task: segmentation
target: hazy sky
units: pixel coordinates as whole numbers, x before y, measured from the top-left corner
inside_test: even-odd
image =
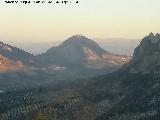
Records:
[[[28,5],[16,4],[8,5],[4,4],[4,0],[0,0],[0,39],[6,40],[21,41],[61,41],[74,34],[82,34],[87,36],[91,38],[118,38],[116,37],[124,38],[141,38],[150,32],[160,32],[160,0],[79,0],[79,4],[75,4],[65,5],[61,4],[57,5],[52,4],[50,5],[37,5],[33,4]]]

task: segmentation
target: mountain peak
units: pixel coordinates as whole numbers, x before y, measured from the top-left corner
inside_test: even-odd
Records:
[[[147,44],[145,43],[150,44],[151,43],[152,44],[156,44],[160,42],[160,34],[158,33],[155,34],[151,32],[151,33],[142,40],[141,44]]]
[[[65,49],[64,51],[67,52],[72,53],[78,51],[79,51],[80,54],[80,50],[82,52],[84,48],[87,48],[92,50],[98,54],[100,55],[101,53],[101,55],[107,52],[102,48],[94,41],[82,35],[74,35],[72,36],[63,42],[59,47],[60,48],[62,49],[60,50]],[[49,51],[53,49],[54,49],[54,47],[49,50]],[[78,53],[77,55],[79,55]]]
[[[154,34],[152,31],[150,34],[149,32],[149,36],[152,36],[150,37],[154,36]]]
[[[148,36],[144,37],[142,41],[141,41],[139,46],[135,49],[134,55],[135,57],[139,56],[143,57],[144,54],[144,56],[148,55],[146,56],[153,54],[155,52],[159,52],[160,48],[160,34],[156,33],[157,34],[153,34],[152,31]]]
[[[158,33],[154,34],[152,31],[151,33],[149,33],[148,37],[156,37],[160,36],[160,34]]]
[[[74,35],[65,40],[60,46],[66,47],[67,46],[77,48],[81,48],[85,47],[94,49],[95,48],[99,49],[100,51],[104,53],[105,52],[107,52],[99,46],[96,42],[91,39],[87,38],[87,37],[80,34],[76,34],[78,35]]]
[[[87,44],[89,44],[94,42],[95,44],[95,42],[88,38],[80,34],[76,34],[78,35],[74,35],[70,37],[62,43],[67,44],[67,43],[72,44],[80,44],[78,45],[83,44],[89,43]]]
[[[107,52],[97,44],[97,43],[90,39],[82,35],[74,35],[64,41],[61,45],[54,47],[50,48],[47,52],[47,54],[50,54],[50,56],[57,56],[57,55],[61,58],[59,59],[57,60],[59,63],[60,59],[62,60],[65,59],[67,61],[73,62],[77,62],[78,60],[78,62],[86,60],[86,51],[90,51],[88,52],[93,54],[91,55],[95,54],[93,55],[101,56]],[[56,59],[59,57],[54,57],[54,59]],[[62,57],[63,55],[63,59]]]
[[[73,39],[76,38],[85,39],[89,39],[87,37],[81,34],[76,34],[70,37],[71,40],[73,37]]]
[[[157,67],[160,71],[159,67],[160,65],[160,56],[159,58],[160,54],[160,34],[156,33],[157,34],[150,33],[148,36],[144,37],[140,43],[141,44],[137,47],[135,49],[133,56],[133,61],[132,59],[130,66],[131,64],[130,68],[131,67],[133,71],[144,72],[149,72],[157,70]]]

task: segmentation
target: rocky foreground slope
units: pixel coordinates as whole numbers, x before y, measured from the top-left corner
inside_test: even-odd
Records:
[[[123,99],[121,100],[115,105],[101,116],[97,117],[97,120],[159,120],[160,116],[160,111],[159,107],[160,103],[160,90],[159,92],[160,86],[160,68],[159,70],[160,57],[159,52],[160,54],[160,34],[156,34],[150,33],[149,35],[144,38],[140,44],[135,50],[133,58],[129,63],[120,69],[121,71],[118,72],[119,80],[121,83],[121,87],[125,89],[126,89],[126,94],[125,94]]]

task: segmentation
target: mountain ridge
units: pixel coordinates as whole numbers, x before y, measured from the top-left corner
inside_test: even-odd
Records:
[[[82,35],[73,35],[67,39],[61,44],[60,45],[51,47],[48,51],[42,54],[36,55],[31,54],[23,50],[4,43],[0,41],[0,54],[2,55],[11,61],[20,61],[24,65],[27,70],[32,71],[37,71],[41,70],[46,72],[65,71],[69,70],[72,73],[74,70],[75,74],[82,74],[81,72],[83,71],[83,75],[84,74],[88,73],[89,70],[91,75],[92,71],[95,75],[99,74],[98,70],[102,71],[99,73],[103,74],[106,73],[110,73],[116,70],[131,59],[131,57],[124,55],[117,55],[107,51],[100,47],[97,43],[90,39]],[[75,72],[78,71],[78,73]]]
[[[0,54],[8,58],[17,61],[15,60],[19,60],[25,63],[29,63],[32,58],[33,58],[33,54],[27,52],[23,50],[16,47],[14,47],[10,45],[4,43],[0,41]]]

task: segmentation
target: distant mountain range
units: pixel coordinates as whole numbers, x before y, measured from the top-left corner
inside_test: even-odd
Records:
[[[105,73],[114,71],[127,62],[131,59],[131,57],[123,55],[119,55],[113,54],[105,50],[92,40],[85,37],[85,36],[80,35],[76,35],[69,38],[61,44],[58,46],[52,47],[46,52],[42,54],[37,55],[33,55],[23,50],[6,44],[1,42],[0,47],[0,54],[4,57],[9,61],[13,61],[17,64],[17,61],[23,65],[25,69],[31,68],[31,66],[38,70],[42,69],[45,70],[52,71],[58,70],[62,71],[66,70],[75,71],[79,71],[79,69],[94,70],[103,69]],[[16,67],[19,68],[19,66]],[[3,66],[5,65],[4,63]]]
[[[92,38],[92,40],[96,41],[102,48],[108,51],[112,51],[110,52],[121,55],[125,55],[132,56],[135,48],[139,43],[140,41],[140,39],[133,39],[117,38],[108,38],[104,39],[96,38]],[[62,41],[51,42],[53,41],[48,41],[40,42],[42,41],[36,42],[31,42],[21,41],[17,42],[16,40],[16,42],[12,41],[7,41],[7,43],[12,44],[12,45],[25,50],[26,51],[27,51],[35,55],[37,55],[45,52],[50,48],[54,46],[57,46],[64,42],[61,40]]]

